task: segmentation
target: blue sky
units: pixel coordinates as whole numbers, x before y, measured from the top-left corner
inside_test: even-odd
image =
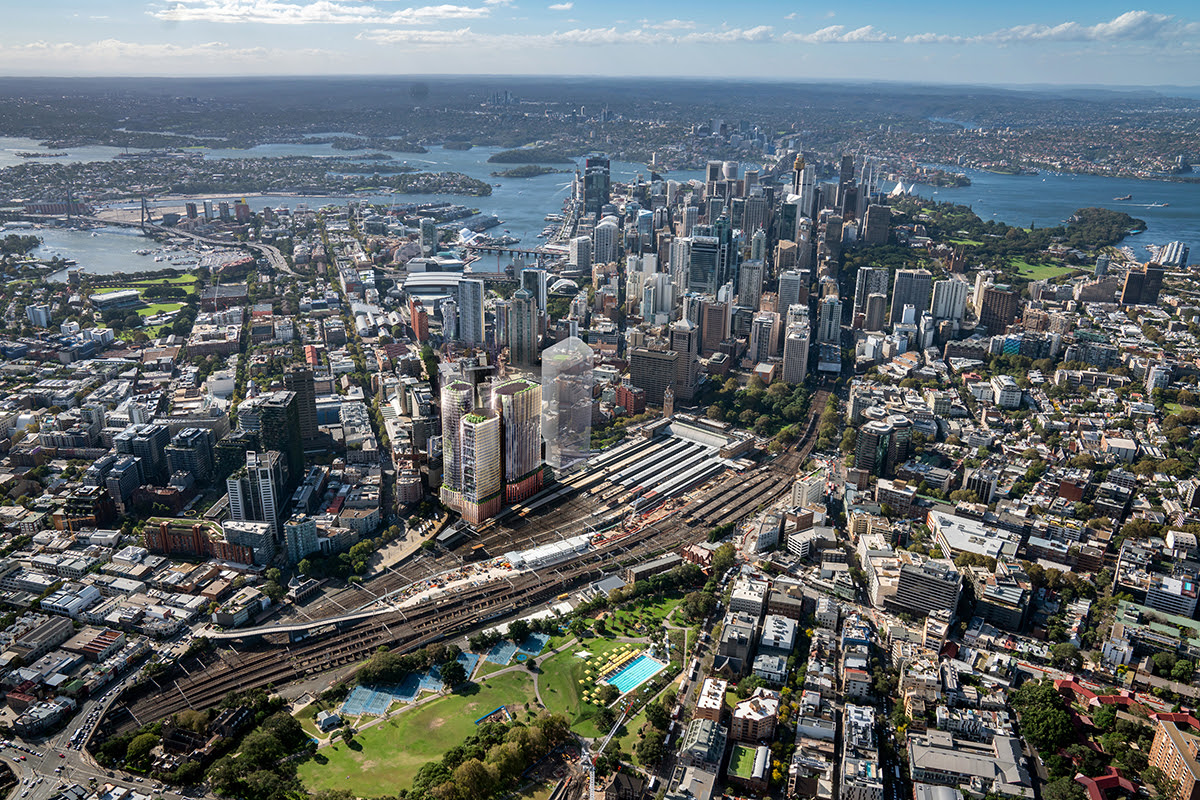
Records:
[[[549,0],[449,0],[421,5],[415,0],[46,0],[4,4],[5,35],[0,46],[0,74],[14,75],[527,74],[669,75],[782,79],[881,79],[937,83],[1200,84],[1200,7],[1172,0],[1145,7],[1113,2],[1066,3],[1023,0],[902,3],[721,2]]]

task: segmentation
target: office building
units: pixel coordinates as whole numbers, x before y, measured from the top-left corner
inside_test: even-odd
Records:
[[[298,406],[295,391],[279,390],[244,400],[238,407],[238,425],[246,430],[257,434],[259,445],[263,450],[279,452],[283,458],[284,484],[290,486],[301,479],[304,469],[304,457]]]
[[[606,217],[592,230],[593,248],[593,262],[597,264],[606,264],[618,261],[620,254],[621,235],[619,225],[614,217]]]
[[[168,473],[184,472],[191,474],[197,482],[203,483],[212,479],[214,466],[214,450],[215,440],[211,431],[206,428],[195,427],[183,429],[173,437],[165,449]]]
[[[914,307],[917,316],[928,310],[932,288],[932,274],[927,270],[919,269],[917,270],[899,270],[896,274],[890,310],[890,320],[893,324],[901,320],[904,307],[909,304]]]
[[[760,312],[752,318],[748,356],[751,361],[757,364],[765,362],[777,354],[777,335],[779,324],[779,315],[773,312]]]
[[[315,397],[314,375],[311,367],[305,366],[293,366],[284,374],[284,385],[286,390],[294,393],[301,437],[304,442],[312,442],[317,438],[318,430]]]
[[[430,218],[421,218],[419,222],[419,245],[422,257],[428,258],[436,255],[438,251],[439,239],[438,230],[436,221]]]
[[[883,331],[885,324],[885,314],[887,310],[886,297],[883,293],[876,293],[867,295],[864,312],[863,329],[867,331]]]
[[[784,343],[782,378],[784,382],[791,384],[799,384],[803,382],[807,374],[808,368],[808,358],[810,334],[807,325],[795,325],[788,328]]]
[[[673,388],[675,399],[689,401],[694,398],[697,388],[699,369],[700,328],[694,323],[685,319],[670,324],[671,349],[678,353],[675,381]]]
[[[169,477],[166,448],[170,442],[169,428],[165,425],[145,423],[131,425],[113,438],[113,445],[117,453],[134,456],[140,460],[142,477],[146,482],[162,486]]]
[[[690,291],[715,295],[722,282],[720,267],[722,249],[720,239],[714,236],[693,236],[691,241],[687,288]]]
[[[548,276],[545,269],[525,268],[520,271],[520,281],[521,287],[531,293],[539,311],[544,314],[546,310],[548,299]]]
[[[678,352],[671,350],[651,350],[642,346],[631,349],[629,365],[630,379],[633,385],[644,390],[647,403],[656,406],[663,406],[664,389],[673,386],[677,372]]]
[[[229,512],[231,520],[240,521],[265,522],[271,526],[271,530],[277,534],[280,530],[280,516],[287,498],[284,477],[284,460],[280,452],[272,451],[247,453],[245,467],[228,478],[226,482],[229,498]]]
[[[533,295],[526,289],[520,289],[513,294],[508,311],[508,340],[511,363],[526,367],[536,365],[538,360],[539,326],[537,305]]]
[[[760,304],[765,268],[765,262],[761,260],[748,260],[742,263],[740,270],[738,299],[739,305],[757,310]]]
[[[888,269],[880,267],[861,267],[858,272],[856,278],[853,311],[854,315],[865,310],[868,295],[877,293],[886,295],[888,286]]]
[[[936,282],[933,286],[931,313],[935,321],[951,320],[958,324],[963,319],[969,287],[965,281],[950,278]]]
[[[807,293],[808,273],[789,269],[779,275],[779,308],[786,309],[807,299]]]
[[[605,205],[609,203],[610,199],[611,184],[609,159],[599,156],[593,156],[585,159],[583,182],[583,193],[584,215],[592,215],[599,218]]]
[[[934,611],[948,612],[953,617],[957,608],[962,587],[961,576],[951,561],[943,559],[924,559],[906,551],[899,551],[899,574],[892,602],[897,609],[923,618]]]
[[[466,279],[459,282],[458,287],[457,316],[457,339],[471,346],[480,347],[485,344],[484,300],[486,296],[485,283],[479,279]]]
[[[892,415],[884,420],[873,420],[859,428],[856,443],[855,467],[878,476],[886,476],[892,474],[895,468],[906,460],[910,448],[912,429],[911,421],[902,415]]]
[[[890,223],[891,210],[888,206],[870,203],[865,214],[862,241],[868,245],[884,245],[888,242]]]
[[[585,464],[591,447],[590,443],[593,393],[593,352],[587,344],[577,337],[569,337],[544,351],[542,355],[542,384],[541,395],[544,406],[542,417],[542,437],[545,442],[545,459],[547,464],[558,473],[569,471]]]
[[[499,414],[503,432],[504,500],[509,503],[523,500],[540,490],[542,485],[542,443],[541,432],[542,386],[524,377],[500,382],[492,387],[492,406]]]

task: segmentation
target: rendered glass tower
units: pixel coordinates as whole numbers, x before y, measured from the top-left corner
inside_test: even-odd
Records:
[[[544,404],[542,419],[542,436],[546,443],[546,464],[558,471],[569,471],[586,463],[590,450],[593,374],[593,354],[591,348],[578,337],[569,337],[542,352],[542,397]]]

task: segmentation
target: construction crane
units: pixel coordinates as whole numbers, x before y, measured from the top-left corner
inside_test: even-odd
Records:
[[[584,743],[581,758],[588,773],[588,800],[596,800],[595,781],[595,765],[596,761],[606,748],[626,719],[633,705],[631,700],[622,709],[621,713],[608,733],[600,744],[595,754],[592,754],[586,740]]]

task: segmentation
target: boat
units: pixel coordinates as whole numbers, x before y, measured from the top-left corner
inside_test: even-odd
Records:
[[[1149,208],[1159,208],[1168,207],[1170,203],[1152,203],[1147,206]]]
[[[1118,196],[1113,198],[1114,201],[1127,201],[1132,199],[1132,194],[1125,194],[1127,195]]]

